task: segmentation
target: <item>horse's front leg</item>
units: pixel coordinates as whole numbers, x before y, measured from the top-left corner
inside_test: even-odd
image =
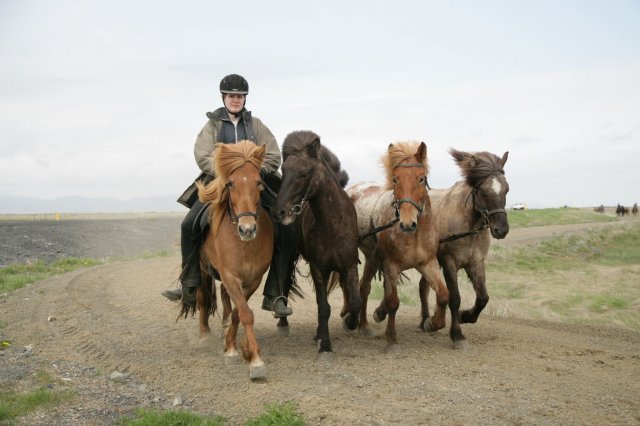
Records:
[[[317,332],[315,338],[319,345],[318,356],[318,360],[325,358],[330,359],[330,356],[324,356],[332,354],[332,347],[329,335],[328,323],[331,311],[331,307],[328,301],[327,286],[328,274],[323,273],[318,267],[313,264],[310,264],[311,273],[314,284],[318,309],[318,321]]]
[[[480,314],[487,304],[489,300],[489,298],[485,282],[485,266],[483,261],[479,261],[473,263],[465,269],[466,273],[473,285],[476,295],[476,299],[473,308],[461,311],[460,316],[460,321],[463,323],[475,323],[477,320]]]
[[[430,287],[425,278],[421,277],[419,284],[419,294],[421,305],[421,318],[420,323],[418,327],[423,330],[425,330],[425,324],[430,317],[430,313],[428,304],[429,294]]]
[[[392,352],[397,350],[397,341],[395,321],[400,302],[397,292],[397,285],[398,277],[401,272],[399,268],[396,264],[389,262],[384,262],[384,298],[380,305],[373,315],[375,320],[376,315],[380,316],[382,309],[388,315],[387,324],[385,335],[387,342],[387,351]]]
[[[377,269],[376,262],[366,259],[363,273],[359,284],[360,294],[362,301],[360,312],[359,328],[362,335],[367,337],[371,337],[375,334],[369,325],[367,317],[367,305],[371,287],[371,282]]]
[[[430,317],[429,321],[423,325],[425,331],[432,332],[436,331],[445,327],[446,323],[446,308],[449,301],[449,292],[440,274],[440,267],[435,256],[431,260],[417,268],[431,288],[433,289],[436,295],[436,307],[434,315]]]
[[[231,321],[232,307],[231,300],[224,285],[225,284],[221,284],[220,294],[223,307],[222,324],[222,328],[223,338],[230,325]]]
[[[362,306],[362,298],[359,292],[358,285],[357,264],[353,265],[340,273],[340,281],[343,292],[345,295],[345,306],[342,310],[346,309],[347,311],[343,318],[344,326],[349,330],[354,330],[358,325],[360,310]]]
[[[250,379],[261,379],[266,377],[266,369],[260,356],[259,349],[253,327],[254,319],[254,315],[247,302],[242,284],[240,280],[234,277],[228,276],[223,276],[225,287],[235,307],[232,314],[232,324],[227,333],[226,339],[225,356],[233,357],[238,355],[235,348],[235,341],[238,327],[238,323],[242,323],[245,333],[246,342],[243,346],[243,354],[246,360],[250,362]]]

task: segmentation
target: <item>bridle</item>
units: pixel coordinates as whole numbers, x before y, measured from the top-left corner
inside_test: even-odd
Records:
[[[314,170],[309,179],[306,185],[305,193],[299,203],[295,204],[290,208],[288,213],[296,216],[300,214],[303,210],[304,205],[308,202],[310,194],[312,183],[316,175],[318,168],[318,164],[315,165]],[[316,159],[316,164],[318,161]]]
[[[475,212],[481,216],[481,222],[480,226],[470,231],[458,234],[455,234],[439,240],[439,243],[447,242],[459,239],[468,236],[477,234],[490,226],[490,216],[499,213],[507,213],[504,208],[494,209],[490,210],[479,205],[477,194],[478,186],[487,179],[492,176],[496,176],[504,173],[497,171],[483,179],[484,180],[475,186],[466,198],[464,203],[465,207],[470,196],[472,199],[473,207]]]
[[[393,226],[400,221],[400,214],[399,210],[401,205],[404,203],[408,203],[414,206],[417,210],[419,215],[422,215],[424,208],[424,201],[420,204],[419,204],[410,198],[405,198],[399,199],[395,198],[390,205],[395,208],[395,218],[384,225],[377,227],[362,235],[358,236],[358,241],[361,241],[369,236],[374,235]],[[393,168],[402,167],[420,167],[426,170],[425,164],[420,163],[401,163]],[[429,186],[425,176],[425,185],[427,189],[431,189]]]
[[[229,191],[227,211],[231,219],[232,225],[238,225],[238,220],[242,217],[253,217],[257,221],[259,212],[261,207],[261,203],[259,199],[258,201],[255,212],[247,211],[236,214],[233,208],[231,200],[231,193],[230,189],[231,185],[231,182],[227,182],[224,187],[224,191]],[[266,186],[262,180],[262,185]]]

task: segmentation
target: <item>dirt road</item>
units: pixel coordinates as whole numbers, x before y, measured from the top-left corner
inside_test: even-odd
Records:
[[[383,338],[370,339],[344,332],[337,314],[342,304],[339,291],[331,295],[333,314],[329,325],[336,355],[331,366],[315,362],[316,346],[312,340],[317,322],[314,293],[305,285],[306,299],[293,301],[294,312],[289,337],[278,336],[275,320],[259,308],[259,296],[250,301],[256,315],[256,330],[269,375],[265,382],[250,382],[246,364],[224,365],[219,317],[212,318],[213,339],[200,340],[196,319],[174,321],[179,307],[159,295],[177,276],[179,259],[172,257],[106,265],[49,279],[29,286],[0,299],[0,338],[13,342],[10,348],[0,352],[0,383],[28,383],[32,374],[42,369],[65,381],[56,387],[71,383],[80,396],[52,411],[33,414],[22,420],[23,424],[111,424],[119,415],[130,414],[136,407],[169,408],[176,404],[198,412],[224,415],[231,424],[240,424],[247,418],[263,411],[265,403],[293,400],[309,424],[387,425],[392,424],[640,424],[640,333],[621,330],[493,318],[483,315],[476,325],[462,325],[472,349],[466,352],[454,351],[446,330],[430,335],[417,330],[418,308],[401,306],[397,323],[401,352],[387,355]],[[383,326],[372,322],[381,333]]]

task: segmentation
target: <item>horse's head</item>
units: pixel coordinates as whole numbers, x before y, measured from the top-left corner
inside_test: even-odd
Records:
[[[265,188],[259,172],[265,156],[266,146],[256,146],[252,141],[242,141],[236,144],[220,144],[214,153],[213,160],[216,179],[206,186],[198,183],[199,197],[202,203],[212,202],[213,206],[211,213],[215,221],[213,229],[217,230],[226,214],[230,217],[232,224],[236,225],[238,234],[242,241],[249,241],[255,238],[257,233],[257,221],[260,208],[260,192]]]
[[[296,132],[287,136],[283,144],[282,182],[275,205],[275,219],[286,225],[293,222],[298,214],[300,214],[305,203],[312,197],[317,188],[314,179],[318,163],[320,159],[320,138],[312,132]]]
[[[387,175],[387,186],[393,190],[394,200],[393,204],[395,208],[400,228],[404,232],[411,233],[416,231],[418,226],[418,217],[423,213],[428,199],[427,188],[427,176],[428,172],[427,157],[427,150],[425,143],[404,143],[390,144],[387,153],[382,159]]]
[[[499,239],[505,238],[509,231],[506,208],[506,196],[509,190],[509,185],[504,174],[504,166],[508,157],[508,152],[503,153],[502,158],[487,152],[469,153],[450,149],[450,153],[456,162],[460,166],[467,183],[473,189],[470,195],[475,210],[489,227],[493,237]]]

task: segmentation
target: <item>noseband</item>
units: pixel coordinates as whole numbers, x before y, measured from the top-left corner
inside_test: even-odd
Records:
[[[236,215],[232,205],[231,198],[231,193],[230,189],[231,183],[227,182],[224,189],[229,191],[227,211],[231,219],[232,224],[237,225],[239,218],[248,216],[253,217],[257,222],[258,214],[260,210],[261,203],[259,199],[255,212],[248,211],[237,214]]]

